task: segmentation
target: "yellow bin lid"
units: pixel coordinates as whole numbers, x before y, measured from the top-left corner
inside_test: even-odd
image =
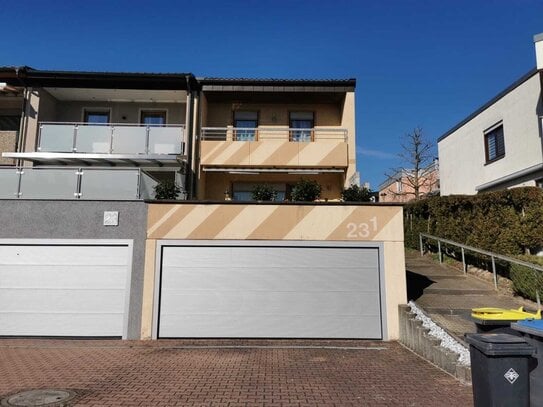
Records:
[[[506,320],[510,321],[512,320],[519,321],[517,320],[536,319],[541,319],[541,310],[539,310],[535,313],[531,313],[524,311],[523,307],[516,309],[508,309],[487,307],[485,308],[473,308],[471,316],[474,318],[482,320]]]

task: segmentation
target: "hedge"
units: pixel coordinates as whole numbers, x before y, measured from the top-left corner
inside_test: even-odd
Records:
[[[508,190],[484,193],[471,196],[459,196],[432,197],[406,204],[404,208],[405,223],[404,221],[406,247],[419,249],[419,233],[423,232],[486,250],[507,255],[536,254],[543,246],[543,190],[533,187],[522,187]]]
[[[543,272],[532,269],[528,267],[516,264],[511,264],[510,269],[510,278],[513,284],[513,290],[518,294],[526,298],[536,301],[537,297],[535,292],[538,291],[541,297],[543,294]],[[543,257],[531,256],[517,256],[522,260],[543,266]]]

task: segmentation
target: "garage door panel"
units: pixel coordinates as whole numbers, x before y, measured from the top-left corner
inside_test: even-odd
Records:
[[[101,313],[85,314],[79,312],[78,314],[66,313],[62,314],[54,313],[45,313],[23,314],[15,315],[11,313],[0,313],[0,336],[90,336],[104,336],[115,337],[122,336],[118,328],[123,326],[123,314],[105,314]]]
[[[380,321],[379,316],[361,318],[334,316],[323,316],[317,319],[309,319],[303,316],[268,316],[264,319],[257,315],[243,320],[234,315],[226,315],[219,317],[213,315],[209,316],[197,315],[193,316],[187,315],[180,315],[167,321],[161,321],[159,335],[164,338],[172,337],[219,337],[292,338],[360,338],[377,339],[381,338]],[[246,327],[254,327],[249,331]]]
[[[35,243],[0,245],[0,335],[21,336],[27,335],[40,336],[123,336],[125,329],[125,313],[127,298],[129,269],[131,250],[128,244],[85,244],[75,240],[68,243],[57,244]]]
[[[380,311],[378,295],[374,292],[365,292],[362,296],[360,292],[289,292],[251,291],[225,291],[211,292],[177,291],[164,295],[163,309],[168,310],[182,310],[186,314],[196,315],[215,314],[215,315],[224,314],[224,310],[228,310],[229,313],[245,317],[255,315],[265,316],[270,315],[310,315],[325,316],[329,315],[360,316],[378,316]],[[161,313],[161,318],[168,318],[171,314],[166,311]]]
[[[15,312],[40,313],[44,312],[51,313],[66,313],[89,312],[108,313],[109,310],[118,310],[117,313],[122,312],[125,301],[124,288],[116,290],[84,290],[62,289],[28,289],[8,290],[0,289],[0,312]]]
[[[220,267],[211,268],[202,266],[198,268],[180,267],[169,267],[163,274],[164,287],[179,287],[192,290],[215,290],[219,289],[230,290],[262,290],[285,291],[313,290],[320,291],[324,285],[331,291],[359,290],[364,289],[377,290],[379,282],[375,277],[375,269],[371,270],[364,267],[353,267],[341,269],[334,269],[318,267],[306,268],[293,268],[292,263],[288,269],[276,269],[273,264],[264,264],[250,268],[236,267],[235,272],[229,271],[227,266],[224,262]],[[333,271],[333,279],[329,276]]]
[[[3,288],[15,288],[31,286],[45,288],[76,288],[83,287],[91,289],[98,288],[115,288],[124,289],[126,285],[126,266],[92,265],[81,266],[53,265],[48,266],[36,265],[31,267],[19,264],[21,265],[0,265],[0,280]]]
[[[47,250],[43,250],[43,245],[2,245],[0,248],[0,265],[22,264],[23,265],[82,265],[86,264],[101,265],[115,265],[126,266],[128,263],[128,247],[118,246],[87,246],[63,245],[47,246]]]
[[[372,250],[363,251],[355,248],[334,248],[336,255],[332,257],[328,255],[329,251],[325,248],[316,247],[310,248],[305,247],[301,251],[299,247],[252,247],[256,250],[250,250],[246,247],[222,247],[218,246],[192,247],[164,247],[164,266],[168,267],[182,264],[189,268],[199,268],[203,263],[211,267],[219,267],[235,261],[237,266],[250,268],[257,264],[272,264],[278,268],[289,268],[295,262],[297,267],[313,267],[316,263],[325,268],[341,268],[351,266],[353,260],[358,264],[362,264],[373,269],[378,266],[378,260]]]
[[[192,246],[163,246],[160,290],[159,319],[159,337],[251,337],[378,338],[382,337],[378,248],[315,246],[310,245],[293,247],[271,246],[230,246],[226,245]]]

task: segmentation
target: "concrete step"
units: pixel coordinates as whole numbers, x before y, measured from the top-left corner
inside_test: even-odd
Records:
[[[424,294],[428,294],[451,295],[458,295],[462,296],[469,295],[482,295],[491,294],[495,292],[495,291],[491,289],[477,288],[470,289],[466,288],[441,288],[433,286],[424,289]]]

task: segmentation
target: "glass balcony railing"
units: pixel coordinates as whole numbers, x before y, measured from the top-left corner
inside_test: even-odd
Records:
[[[184,125],[169,125],[159,126],[132,124],[103,124],[75,123],[63,123],[41,122],[39,128],[38,152],[70,153],[117,154],[136,154],[149,155],[160,154],[179,155],[183,153]]]
[[[339,128],[309,128],[305,129],[299,128],[284,128],[280,127],[270,128],[263,127],[253,128],[237,128],[231,126],[227,127],[204,127],[201,131],[201,139],[204,141],[252,141],[275,140],[283,140],[293,142],[314,142],[330,140],[347,142],[347,129]]]
[[[156,180],[140,169],[114,169],[92,168],[45,168],[26,167],[22,168],[0,168],[0,199],[75,199],[86,200],[141,200],[154,198],[154,187],[158,184]]]

